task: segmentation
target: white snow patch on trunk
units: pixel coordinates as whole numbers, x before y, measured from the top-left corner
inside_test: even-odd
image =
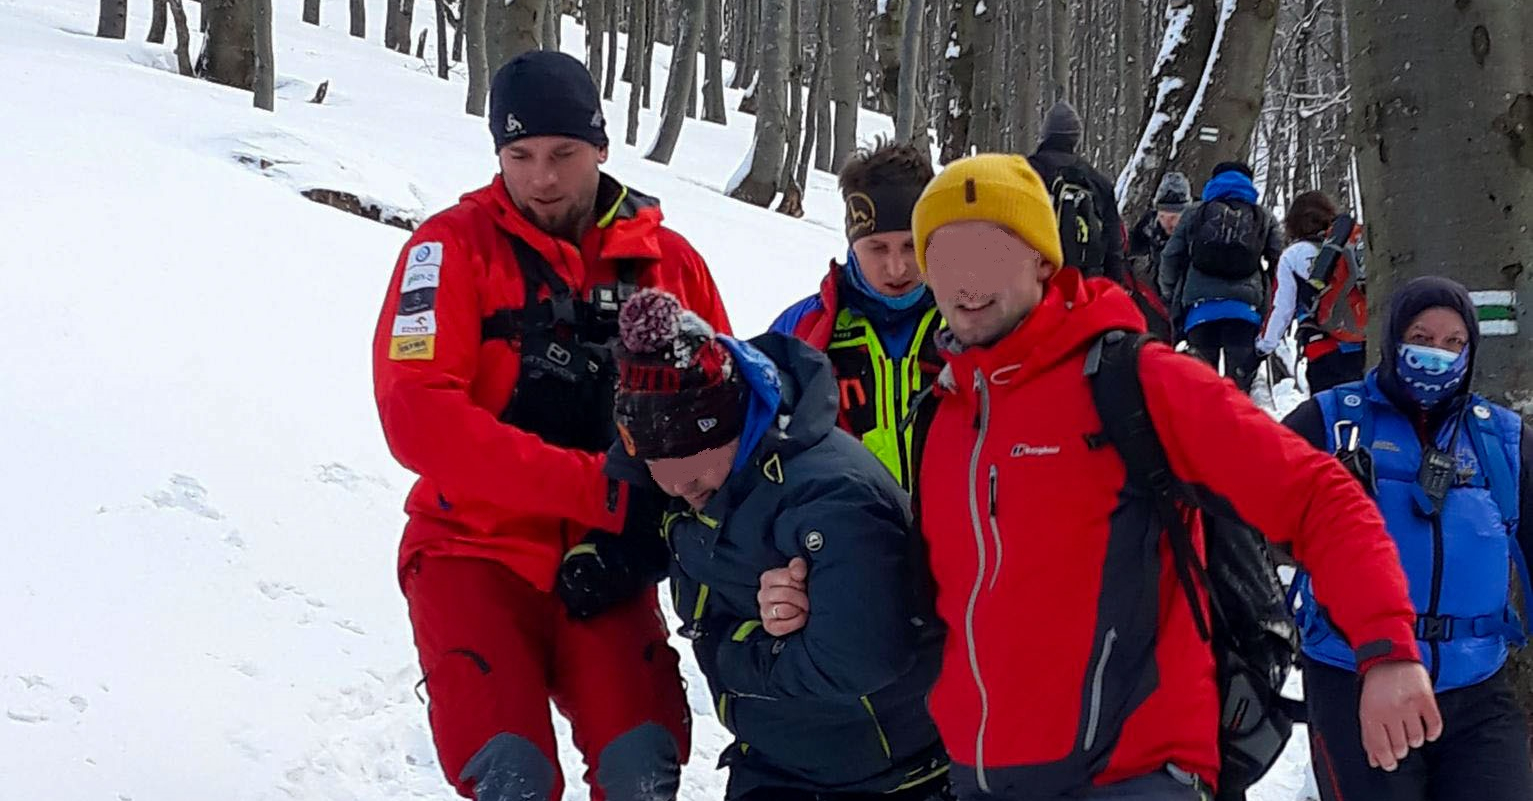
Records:
[[[750,146],[747,150],[744,157],[734,173],[729,180],[723,190],[726,195],[732,194],[741,186],[751,172],[754,157],[756,150],[756,139],[753,135]]]

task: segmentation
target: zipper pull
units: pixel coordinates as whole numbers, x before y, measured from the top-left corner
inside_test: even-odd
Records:
[[[992,519],[996,517],[998,512],[998,470],[995,465],[991,465],[989,472],[989,514]]]

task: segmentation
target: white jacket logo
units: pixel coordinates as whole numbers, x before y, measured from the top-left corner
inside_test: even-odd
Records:
[[[1061,451],[1060,446],[1034,446],[1023,443],[1019,443],[1012,447],[1010,454],[1013,458],[1040,456],[1049,456],[1058,455]]]

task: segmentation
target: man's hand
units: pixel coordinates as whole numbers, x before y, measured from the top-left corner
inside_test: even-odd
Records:
[[[802,629],[807,624],[809,609],[807,586],[808,564],[803,558],[793,558],[787,567],[769,570],[761,575],[758,596],[759,611],[764,630],[774,637],[782,637]]]
[[[1359,715],[1364,749],[1368,754],[1370,766],[1393,772],[1413,748],[1421,748],[1426,742],[1438,740],[1444,727],[1428,672],[1419,662],[1383,662],[1369,669],[1363,678]]]

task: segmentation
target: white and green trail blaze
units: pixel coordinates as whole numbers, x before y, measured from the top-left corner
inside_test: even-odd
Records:
[[[1471,297],[1476,307],[1481,335],[1488,336],[1509,336],[1518,334],[1517,305],[1516,292],[1509,290],[1471,291]]]

